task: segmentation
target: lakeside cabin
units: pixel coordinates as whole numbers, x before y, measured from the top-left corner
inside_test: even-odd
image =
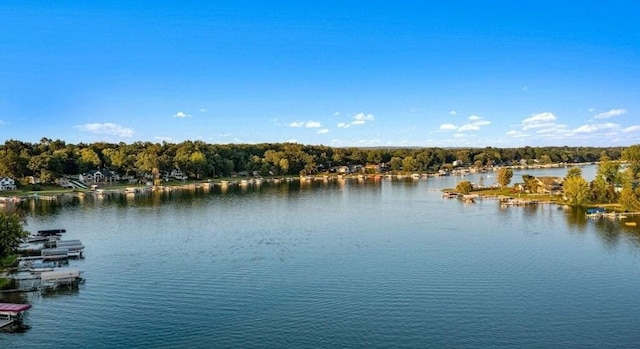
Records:
[[[30,304],[1,303],[0,303],[0,329],[5,330],[11,330],[17,327],[22,325],[23,315],[25,311],[31,308]]]

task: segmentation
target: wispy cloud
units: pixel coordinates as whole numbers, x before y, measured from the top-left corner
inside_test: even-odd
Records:
[[[634,132],[638,132],[640,131],[640,127],[639,125],[636,125],[628,127],[623,130],[626,133]]]
[[[441,124],[439,128],[440,130],[449,131],[457,130],[458,128],[459,127],[453,124]]]
[[[557,126],[556,121],[556,117],[553,113],[549,112],[542,112],[544,113],[535,114],[527,118],[522,121],[522,130],[524,131],[532,129],[547,128],[551,128]]]
[[[169,142],[172,141],[172,137],[157,136],[153,138],[156,140],[161,141],[165,141]]]
[[[316,132],[319,134],[325,134],[329,133],[329,129],[325,128],[324,129],[320,129]]]
[[[318,128],[322,127],[321,123],[317,121],[301,121],[299,122],[292,122],[288,124],[289,127],[298,128]]]
[[[132,137],[134,133],[132,129],[124,127],[120,125],[112,123],[89,123],[87,124],[74,126],[74,128],[79,129],[79,130],[96,134],[102,134],[113,135],[123,137]]]
[[[191,115],[181,111],[179,111],[172,116],[175,118],[186,118],[191,117]]]
[[[373,115],[371,114],[366,114],[361,112],[353,116],[353,121],[350,123],[353,125],[362,125],[369,121],[373,121],[375,119]]]
[[[619,125],[614,123],[606,123],[604,124],[593,124],[583,125],[579,127],[572,131],[572,133],[593,133],[605,131],[609,131],[614,130],[619,128]]]
[[[528,135],[520,131],[513,130],[508,132],[507,131],[507,135],[513,138],[520,138],[527,137]]]
[[[606,112],[600,113],[595,115],[594,118],[597,119],[606,119],[622,115],[626,113],[626,109],[613,109]]]
[[[3,126],[9,124],[3,120],[0,120],[0,126]]]
[[[453,116],[457,115],[457,112],[454,110],[450,110],[448,114]]]
[[[455,131],[459,132],[476,131],[480,130],[484,126],[490,125],[491,123],[490,121],[486,120],[479,116],[475,115],[470,115],[467,119],[471,122],[459,126],[449,123],[442,124],[438,127],[440,131]]]
[[[470,115],[468,118],[468,120],[473,121],[479,120],[482,119],[482,118],[476,115]]]
[[[491,124],[491,122],[487,120],[485,120],[481,117],[476,115],[472,115],[467,118],[471,122],[463,125],[458,128],[457,131],[460,132],[472,131],[476,131],[480,130],[483,126],[487,126]]]
[[[352,120],[349,122],[341,122],[337,124],[338,129],[339,128],[348,128],[352,126],[356,126],[363,125],[367,123],[375,120],[375,119],[374,115],[370,114],[366,114],[362,112],[359,113],[352,116]]]
[[[522,121],[522,124],[527,125],[551,122],[549,121],[555,122],[556,118],[556,117],[553,113],[549,112],[542,112],[544,113],[535,114],[527,118]]]

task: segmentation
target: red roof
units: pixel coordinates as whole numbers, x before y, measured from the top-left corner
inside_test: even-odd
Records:
[[[25,304],[5,303],[0,303],[0,312],[13,312],[18,313],[27,310],[31,308],[31,304]]]

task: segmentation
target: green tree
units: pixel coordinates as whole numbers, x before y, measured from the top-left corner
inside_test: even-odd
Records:
[[[403,163],[403,159],[395,156],[390,159],[389,167],[390,166],[391,171],[396,172],[400,171],[402,168]]]
[[[568,204],[574,206],[580,206],[586,204],[591,193],[590,190],[589,183],[585,179],[580,176],[574,176],[566,179],[563,184],[564,195]]]
[[[633,145],[623,150],[621,154],[622,160],[628,162],[629,166],[628,169],[631,170],[632,179],[636,179],[638,174],[640,171],[640,145]]]
[[[85,172],[90,170],[95,169],[101,165],[102,163],[97,153],[91,148],[87,147],[80,150],[78,162],[79,168],[81,172]]]
[[[457,183],[456,187],[456,191],[463,194],[467,194],[471,192],[473,190],[473,186],[471,182],[469,181],[461,181]]]
[[[468,164],[470,161],[470,154],[468,150],[460,150],[456,152],[455,155],[456,160],[457,160],[463,164],[461,165]]]
[[[17,213],[8,214],[4,212],[0,211],[0,258],[3,258],[14,252],[19,245],[29,234],[28,232],[23,229],[22,219]]]
[[[572,167],[568,169],[567,173],[566,178],[577,177],[581,177],[582,175],[582,169],[578,167]]]
[[[539,163],[543,165],[550,164],[552,163],[551,157],[549,155],[545,154],[542,154],[539,159]]]
[[[500,168],[497,172],[497,181],[499,185],[503,188],[509,185],[513,176],[513,170],[510,168],[502,167],[504,168]]]
[[[193,173],[195,173],[196,179],[200,179],[203,174],[208,172],[208,162],[205,155],[201,151],[196,151],[191,154],[189,161],[189,167]]]
[[[415,168],[416,162],[413,156],[408,156],[402,160],[402,168],[403,172],[408,172],[406,173],[412,172]]]
[[[619,199],[619,203],[625,211],[636,211],[640,210],[640,201],[638,198],[638,196],[631,187],[624,187],[621,192]]]
[[[617,161],[612,161],[607,158],[603,158],[603,160],[598,164],[597,171],[597,177],[601,177],[608,185],[612,185],[620,184],[621,180],[620,173],[620,163]]]
[[[524,184],[525,190],[526,190],[530,193],[537,193],[540,187],[540,184],[536,178],[536,177],[529,175],[523,175],[522,177]]]

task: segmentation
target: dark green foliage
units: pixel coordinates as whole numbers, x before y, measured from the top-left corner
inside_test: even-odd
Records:
[[[17,248],[24,238],[28,236],[28,232],[23,229],[21,217],[15,213],[10,214],[0,211],[0,259],[8,256]]]
[[[130,144],[120,143],[67,144],[63,141],[43,138],[38,144],[9,140],[0,146],[0,177],[7,176],[18,180],[30,176],[38,177],[43,183],[51,182],[63,175],[77,175],[91,169],[107,168],[122,175],[138,175],[168,172],[177,168],[192,178],[204,178],[218,176],[229,176],[240,172],[280,175],[312,174],[339,166],[390,163],[391,170],[408,172],[415,171],[436,171],[442,168],[448,168],[457,159],[466,165],[487,166],[505,166],[518,164],[522,161],[529,163],[565,162],[569,163],[598,161],[604,154],[612,161],[618,161],[622,155],[631,161],[637,158],[640,146],[603,148],[585,147],[462,148],[395,148],[391,147],[377,148],[334,148],[322,145],[306,145],[295,143],[231,144],[210,144],[200,141],[187,141],[177,144],[167,143],[135,142]]]

